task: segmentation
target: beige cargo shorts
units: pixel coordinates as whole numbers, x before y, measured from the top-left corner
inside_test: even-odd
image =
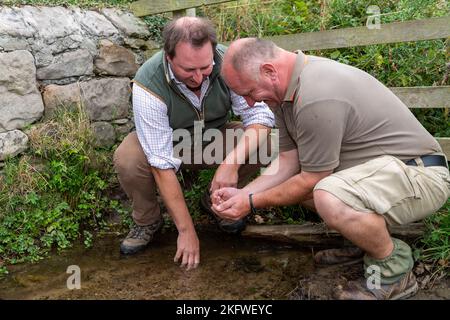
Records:
[[[315,186],[314,190],[324,190],[332,194],[349,206],[358,211],[367,212],[373,212],[383,215],[388,225],[399,225],[421,220],[439,210],[445,203],[450,195],[450,177],[449,170],[442,166],[434,166],[424,167],[418,157],[418,166],[409,166],[400,160],[392,156],[382,156],[360,165],[337,172],[323,179]]]

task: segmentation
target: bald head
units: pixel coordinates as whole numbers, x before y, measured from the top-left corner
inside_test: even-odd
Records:
[[[290,80],[297,55],[277,47],[273,42],[256,38],[247,38],[234,41],[229,47],[225,55],[222,65],[222,76],[229,88],[245,99],[250,106],[259,101],[263,101],[272,107],[280,106],[283,100]]]
[[[273,42],[257,38],[244,38],[232,42],[226,53],[223,64],[223,74],[226,79],[227,74],[226,69],[230,68],[239,73],[245,73],[253,79],[257,80],[259,75],[259,69],[262,63],[272,61],[277,58],[281,50]]]
[[[164,50],[169,57],[172,58],[176,55],[175,49],[177,44],[181,42],[188,42],[192,47],[199,48],[203,47],[206,43],[210,42],[214,51],[217,44],[217,39],[214,25],[207,19],[196,17],[182,17],[172,21],[166,25],[163,31]]]

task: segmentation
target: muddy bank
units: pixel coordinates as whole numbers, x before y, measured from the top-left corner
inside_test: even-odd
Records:
[[[302,275],[299,280],[296,289],[290,294],[290,299],[303,300],[326,300],[333,299],[333,289],[339,286],[344,286],[349,281],[356,280],[363,276],[362,262],[338,266],[316,267],[312,273],[306,275]],[[408,300],[450,300],[450,277],[443,278],[433,283],[423,281],[423,277],[418,276],[419,290],[417,294]]]

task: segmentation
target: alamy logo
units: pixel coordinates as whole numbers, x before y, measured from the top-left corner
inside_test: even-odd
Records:
[[[375,265],[371,265],[367,267],[366,271],[369,276],[366,281],[367,288],[370,290],[379,289],[381,288],[381,270],[379,266]]]
[[[66,273],[70,274],[72,275],[68,277],[66,284],[68,289],[71,290],[77,289],[81,289],[81,271],[79,266],[77,265],[70,265],[67,269]]]
[[[255,150],[246,159],[241,153],[234,159],[228,160],[235,164],[261,164],[265,166],[269,164],[279,152],[279,142],[278,129],[272,129],[268,138],[266,133],[263,129],[257,132],[253,130],[244,131],[243,129],[226,129],[225,132],[214,128],[204,130],[203,121],[195,121],[193,135],[188,129],[177,129],[173,131],[173,140],[175,143],[173,151],[173,156],[181,160],[185,164],[205,164],[209,165],[216,164],[221,164],[227,155],[234,149],[236,142],[242,139],[249,150]],[[270,143],[264,143],[266,139],[270,139]],[[255,144],[260,141],[259,147]]]

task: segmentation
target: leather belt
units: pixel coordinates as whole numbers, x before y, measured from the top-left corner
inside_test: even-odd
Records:
[[[449,168],[445,157],[440,155],[425,155],[419,157],[422,161],[424,166],[426,167],[431,166],[441,166]],[[406,161],[405,162],[406,165],[414,166],[418,166],[417,162],[413,159],[410,160]]]

